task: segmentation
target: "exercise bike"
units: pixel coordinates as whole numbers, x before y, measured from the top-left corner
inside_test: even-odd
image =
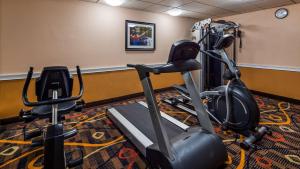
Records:
[[[33,73],[33,68],[30,67],[23,90],[22,96],[24,104],[27,106],[33,107],[33,109],[28,111],[21,110],[20,117],[28,123],[38,118],[40,119],[49,118],[51,123],[47,126],[45,131],[41,130],[37,130],[29,132],[24,129],[24,140],[32,139],[31,147],[43,146],[44,150],[43,164],[45,169],[63,169],[77,166],[83,163],[83,155],[80,150],[80,156],[76,159],[71,158],[71,152],[67,153],[64,152],[64,140],[72,137],[77,134],[77,130],[73,129],[68,131],[64,131],[62,122],[63,118],[63,115],[73,111],[81,112],[85,101],[77,101],[83,96],[83,85],[80,68],[77,65],[77,72],[79,83],[80,91],[78,96],[72,96],[73,80],[67,68],[68,67],[45,67],[42,72],[40,77],[36,81],[36,87],[35,91],[37,98],[37,102],[32,102],[28,100],[27,94],[29,86]]]
[[[225,65],[225,69],[223,77],[227,82],[227,84],[220,86],[208,91],[204,91],[200,93],[200,97],[207,100],[206,110],[212,119],[222,126],[222,130],[232,130],[247,137],[240,145],[243,148],[247,150],[252,147],[254,143],[262,139],[265,134],[271,134],[270,130],[265,126],[259,127],[260,112],[256,102],[250,92],[240,78],[241,74],[236,64],[228,56],[225,50],[227,48],[232,44],[235,38],[232,34],[226,34],[221,36],[214,46],[213,50],[199,50],[207,56],[217,60]],[[189,113],[196,115],[194,108],[191,103],[191,99],[186,89],[181,86],[177,86],[173,87],[181,94],[179,97],[164,99],[164,102]],[[197,43],[200,44],[210,32],[205,33],[207,34]]]

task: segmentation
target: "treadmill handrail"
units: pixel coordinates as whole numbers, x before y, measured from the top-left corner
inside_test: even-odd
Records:
[[[149,77],[149,73],[145,73],[139,72],[139,74],[144,91],[144,94],[146,98],[146,102],[147,102],[150,115],[152,123],[158,143],[159,150],[166,156],[171,159],[174,159],[173,154],[171,150],[171,144],[170,139],[169,139],[165,128],[162,122],[162,116],[161,116],[159,108],[157,104],[152,85],[151,80]]]
[[[135,68],[138,72],[143,74],[146,73],[152,73],[157,74],[164,73],[168,73],[183,72],[197,70],[201,69],[201,64],[197,61],[194,59],[189,59],[187,60],[181,60],[176,62],[170,63],[165,64],[157,66],[152,66],[141,64],[127,64],[127,67],[131,67]]]
[[[183,74],[183,78],[185,82],[188,92],[192,102],[193,107],[195,108],[195,112],[197,113],[197,117],[201,127],[210,133],[215,134],[215,133],[214,129],[207,112],[202,102],[202,100],[200,96],[200,94],[197,90],[195,86],[195,83],[192,77],[191,72],[184,72]]]

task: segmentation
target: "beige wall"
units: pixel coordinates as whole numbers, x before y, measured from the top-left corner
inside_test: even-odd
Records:
[[[108,66],[122,66],[128,63],[161,63],[166,61],[171,45],[174,41],[185,38],[190,38],[190,28],[196,20],[178,17],[173,17],[163,14],[146,12],[108,6],[75,0],[0,0],[2,4],[0,8],[0,45],[0,74],[4,74],[26,72],[29,66],[35,66],[38,70],[47,65],[65,65],[73,67],[78,64],[85,68]],[[156,23],[157,30],[156,35],[156,42],[157,49],[153,52],[125,52],[125,19]]]
[[[287,68],[300,68],[300,4],[285,6],[289,11],[289,16],[284,19],[276,19],[274,15],[275,12],[278,8],[269,9],[255,12],[248,13],[226,17],[221,19],[234,21],[241,24],[241,29],[243,32],[243,48],[239,51],[238,60],[240,64],[247,64],[251,67],[252,64],[260,66],[268,66],[272,69],[272,66],[279,66]],[[250,89],[263,92],[300,100],[300,92],[299,88],[300,84],[299,78],[300,76],[300,72],[284,71],[255,68],[245,68],[241,67],[242,79]]]
[[[271,9],[248,13],[226,17],[221,19],[229,20],[242,24],[241,30],[243,31],[243,49],[239,50],[238,62],[246,64],[256,64],[263,65],[295,67],[300,67],[300,8],[300,4],[296,4],[285,7],[289,10],[289,16],[284,19],[275,19],[274,13],[278,8]]]

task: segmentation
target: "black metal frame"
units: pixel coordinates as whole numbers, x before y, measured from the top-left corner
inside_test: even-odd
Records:
[[[223,23],[217,23],[220,21],[213,21],[205,27],[201,27],[200,29],[201,39],[198,41],[199,45],[202,41],[201,49],[202,61],[202,74],[201,72],[202,80],[201,91],[202,91],[216,87],[222,84],[222,74],[223,74],[222,70],[223,68],[219,58],[218,60],[217,57],[212,57],[205,51],[212,50],[213,50],[213,45],[212,47],[210,40],[211,40],[212,32],[211,31],[213,27],[211,24],[216,23],[226,25]],[[233,34],[234,38],[233,45],[232,51],[233,49],[233,61],[235,61],[236,63],[237,55],[237,46],[236,42],[237,38],[241,38],[238,36],[239,28],[240,27],[230,27],[230,28],[226,30],[233,30],[232,36]],[[234,22],[229,21],[225,21],[229,23],[229,24]],[[216,73],[212,72],[215,69],[219,69],[214,71],[218,72]]]
[[[140,22],[138,21],[126,20],[125,23],[125,50],[128,51],[154,51],[156,48],[156,27],[155,23]],[[128,23],[135,23],[140,24],[149,25],[153,26],[153,48],[129,48],[128,45],[128,35],[129,31],[128,28]]]
[[[73,167],[83,163],[83,154],[78,158],[74,160],[70,160],[66,161],[65,157],[64,146],[64,140],[72,137],[77,134],[77,130],[73,129],[67,132],[64,132],[63,123],[59,122],[58,113],[58,107],[59,103],[63,103],[77,100],[81,98],[83,94],[83,83],[80,68],[79,66],[76,66],[80,90],[78,95],[73,97],[69,96],[69,97],[58,98],[57,93],[57,88],[52,91],[52,100],[40,100],[35,102],[29,101],[27,94],[30,83],[33,73],[33,67],[30,67],[27,76],[24,87],[23,88],[22,97],[24,105],[32,107],[39,106],[51,105],[52,109],[52,124],[48,126],[46,130],[43,135],[42,139],[33,140],[31,146],[38,145],[42,145],[44,148],[44,158],[43,160],[45,169],[54,169],[52,168],[60,169],[64,169],[68,167]],[[34,116],[30,113],[28,114],[23,112],[19,115],[21,115],[23,119],[30,118],[29,116]],[[75,106],[71,106],[64,111],[70,111],[75,109]],[[32,132],[30,138],[37,137]],[[24,137],[26,140],[25,133],[24,133]],[[37,117],[30,117],[35,118]],[[41,133],[38,134],[41,135]]]

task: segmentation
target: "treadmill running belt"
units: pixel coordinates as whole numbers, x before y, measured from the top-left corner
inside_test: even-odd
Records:
[[[122,106],[115,106],[114,108],[118,111],[129,121],[137,128],[154,143],[158,143],[157,142],[150,115],[148,109],[142,105],[138,103]],[[162,117],[162,122],[170,140],[176,136],[178,136],[180,133],[185,132],[183,129],[175,125],[167,120],[163,118]]]

